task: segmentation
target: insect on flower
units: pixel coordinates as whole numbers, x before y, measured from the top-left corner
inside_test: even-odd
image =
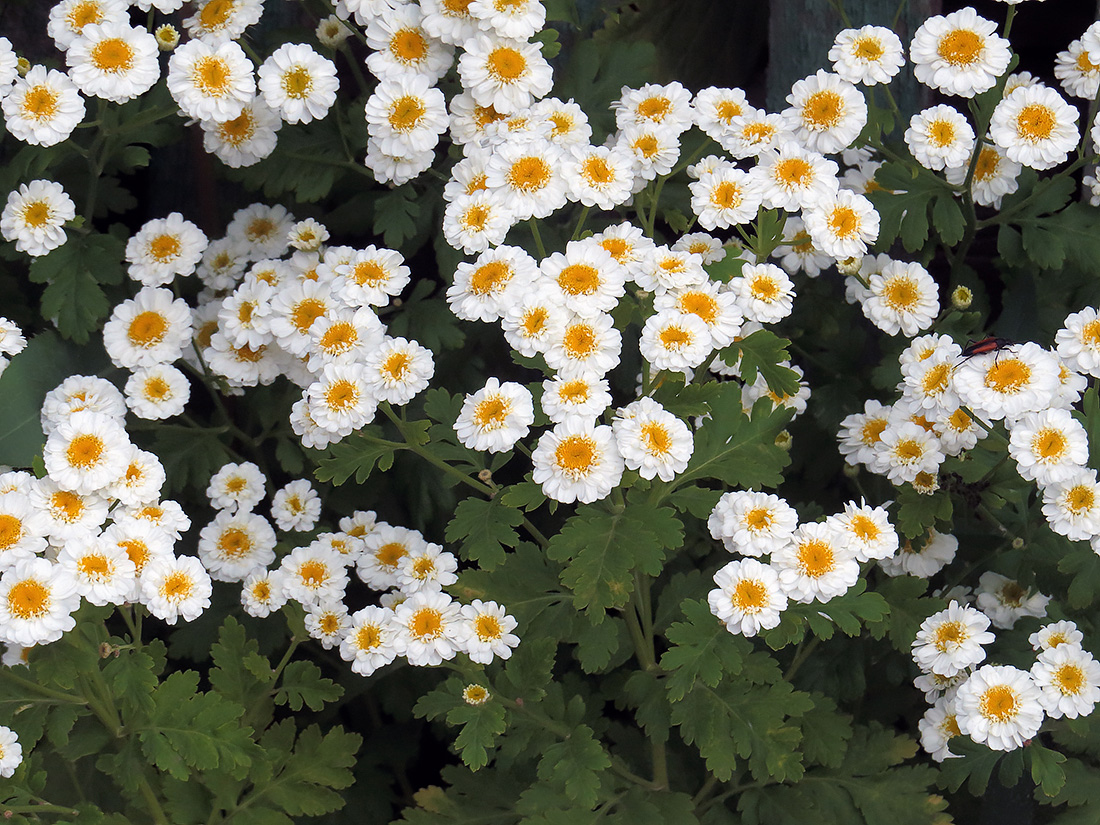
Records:
[[[977,341],[972,341],[968,340],[967,345],[962,349],[961,358],[966,359],[971,357],[1001,350],[1015,345],[1017,343],[1009,339],[990,336]]]

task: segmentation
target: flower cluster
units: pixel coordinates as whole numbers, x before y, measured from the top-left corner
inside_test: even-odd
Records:
[[[750,557],[729,562],[713,576],[717,587],[707,595],[711,610],[732,633],[750,636],[778,625],[789,601],[807,604],[828,601],[845,593],[858,581],[862,562],[892,558],[899,548],[899,538],[884,508],[849,502],[843,512],[829,516],[824,521],[799,524],[797,512],[777,495],[747,491],[725,493],[709,516],[708,527],[713,538],[722,542],[728,551]],[[770,562],[758,561],[761,556],[770,556]]]

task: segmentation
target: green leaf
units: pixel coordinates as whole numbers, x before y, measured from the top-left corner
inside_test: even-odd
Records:
[[[1100,212],[1097,208],[1082,202],[1068,204],[1062,211],[1043,219],[1043,225],[1056,236],[1059,242],[1064,248],[1066,258],[1084,272],[1095,275],[1100,267],[1100,238],[1095,231]]]
[[[151,450],[160,458],[166,472],[168,491],[180,491],[189,486],[204,489],[212,475],[222,466],[233,459],[227,448],[213,432],[201,430],[156,429]]]
[[[271,201],[288,194],[301,203],[312,203],[322,200],[331,192],[339,176],[347,174],[348,160],[336,121],[337,113],[332,117],[316,120],[311,123],[286,126],[279,133],[277,150],[268,157],[246,167],[224,170],[231,180],[242,182],[250,190],[262,190],[265,197]]]
[[[465,334],[459,325],[458,320],[451,311],[444,297],[437,295],[433,297],[434,283],[426,279],[418,282],[402,306],[401,312],[390,322],[388,331],[391,336],[401,336],[415,340],[436,354],[445,350],[461,348],[465,341]]]
[[[92,375],[110,368],[110,362],[99,345],[80,347],[60,339],[55,333],[47,331],[33,337],[23,351],[12,358],[0,377],[0,396],[5,400],[0,406],[0,463],[15,467],[31,467],[33,459],[40,454],[45,441],[40,422],[40,411],[46,394],[72,374]]]
[[[374,220],[372,231],[374,235],[383,237],[385,245],[393,250],[399,248],[404,241],[412,237],[416,231],[416,217],[420,211],[421,207],[416,198],[416,191],[411,186],[400,186],[377,198],[375,202]]]
[[[596,803],[600,780],[600,774],[610,766],[610,759],[603,747],[596,739],[591,728],[583,724],[577,726],[566,739],[547,748],[540,759],[537,770],[539,778],[561,788],[567,797],[585,807],[592,808]]]
[[[870,628],[881,624],[891,610],[885,598],[877,592],[866,592],[866,580],[860,579],[847,592],[824,603],[796,604],[790,606],[788,613],[804,617],[816,637],[826,640],[833,636],[834,627],[849,636],[857,636],[861,631],[861,622]]]
[[[900,235],[904,248],[909,252],[915,252],[925,247],[929,237],[929,228],[928,211],[929,195],[924,195],[915,199],[913,204],[906,211],[901,220]]]
[[[103,676],[111,688],[111,692],[120,705],[126,716],[147,715],[153,712],[154,704],[153,694],[158,685],[158,673],[153,658],[143,651],[130,649],[120,651],[115,658],[107,662],[103,668]]]
[[[781,471],[789,461],[789,455],[775,444],[775,438],[791,419],[792,412],[783,408],[773,409],[769,399],[758,400],[749,417],[742,412],[740,387],[735,383],[723,384],[722,391],[712,406],[714,413],[695,434],[695,451],[685,471],[673,482],[677,488],[702,478],[716,478],[730,487],[757,488],[763,486],[777,486],[782,480]]]
[[[351,769],[355,764],[355,755],[362,741],[360,736],[346,732],[337,726],[322,734],[318,726],[312,724],[299,734],[289,757],[277,767],[272,778],[255,790],[254,794],[291,816],[318,816],[342,808],[346,801],[337,791],[348,787],[355,781]],[[294,724],[292,720],[284,720],[270,727],[261,740],[261,745],[270,753],[286,752],[287,737],[293,737]]]
[[[744,657],[751,650],[751,646],[744,637],[733,635],[711,612],[706,601],[687,599],[681,605],[686,621],[673,623],[666,632],[666,637],[672,646],[661,657],[660,666],[671,673],[666,682],[669,699],[674,702],[681,701],[694,687],[697,681],[714,688],[725,674],[738,674],[741,670]]]
[[[965,736],[956,736],[951,739],[950,751],[959,757],[945,760],[940,767],[939,785],[954,792],[965,783],[971,795],[979,797],[984,793],[992,772],[1004,754],[974,742]]]
[[[531,39],[531,42],[536,42],[540,44],[540,49],[543,55],[547,60],[551,60],[561,52],[562,45],[559,41],[559,33],[556,29],[550,28],[544,28]]]
[[[321,711],[327,703],[338,700],[343,693],[343,689],[330,679],[321,676],[321,670],[313,663],[299,660],[290,662],[282,672],[278,689],[275,694],[274,701],[277,705],[288,705],[291,710],[300,711],[304,704],[314,711]]]
[[[491,698],[480,705],[471,705],[464,702],[451,710],[446,717],[449,724],[463,726],[454,742],[464,764],[475,771],[488,764],[490,751],[495,748],[496,739],[506,730],[505,711],[503,705]]]
[[[953,195],[944,194],[936,198],[933,203],[932,215],[933,223],[939,240],[946,246],[953,247],[963,238],[966,226],[966,221],[958,204]]]
[[[1066,257],[1066,246],[1058,233],[1048,228],[1045,223],[1029,222],[1022,225],[1022,241],[1024,249],[1031,261],[1042,269],[1058,269],[1062,267]]]
[[[799,388],[799,381],[797,373],[787,367],[779,365],[789,361],[790,357],[787,348],[791,342],[777,336],[768,330],[760,329],[731,344],[721,351],[721,357],[729,365],[737,364],[740,356],[739,373],[743,381],[750,384],[756,380],[758,372],[763,376],[770,390],[782,398],[797,393]],[[711,404],[715,403],[716,399],[711,399]]]
[[[382,438],[384,431],[380,425],[368,425],[349,437],[329,447],[324,456],[318,462],[314,475],[319,481],[332,483],[337,486],[344,484],[353,474],[357,484],[364,484],[375,469],[384,472],[392,468],[394,452],[404,446]]]
[[[42,316],[54,322],[62,336],[83,345],[88,342],[92,332],[98,330],[103,319],[107,316],[110,306],[101,284],[119,284],[123,277],[122,265],[124,250],[124,243],[114,236],[105,234],[91,234],[72,237],[64,245],[33,261],[30,268],[30,281],[48,285],[42,297]]]
[[[504,504],[499,497],[488,500],[469,496],[458,504],[453,518],[446,527],[445,537],[448,542],[462,542],[461,547],[464,558],[478,562],[483,569],[490,570],[495,569],[506,559],[505,547],[514,548],[520,540],[515,528],[522,524],[524,518],[521,512]]]
[[[578,615],[577,622],[581,628],[576,636],[577,644],[575,655],[585,673],[598,673],[606,670],[610,664],[614,655],[627,644],[627,629],[624,621],[616,617],[611,617],[596,624],[592,623],[583,615]]]
[[[884,625],[880,624],[871,629],[871,635],[878,640],[888,634],[891,643],[898,652],[908,653],[921,623],[933,613],[946,608],[946,603],[941,599],[923,596],[928,587],[928,580],[910,576],[898,576],[887,579],[879,584],[877,592],[884,598],[889,607],[888,622]]]
[[[635,569],[649,576],[657,576],[662,570],[666,549],[678,547],[682,541],[682,525],[671,508],[664,507],[652,508],[630,504],[610,514],[595,505],[583,505],[566,523],[562,530],[550,540],[546,553],[549,558],[566,563],[560,579],[574,594],[574,607],[586,610],[594,624],[602,621],[604,609],[625,605],[633,590]]]
[[[899,488],[897,498],[897,515],[895,523],[902,536],[911,539],[924,535],[939,522],[949,522],[952,514],[952,502],[950,496],[944,489],[928,495],[920,493],[910,485]]]
[[[711,412],[711,405],[718,397],[721,385],[717,382],[684,384],[683,375],[678,373],[666,373],[666,376],[653,396],[667,411],[681,418],[704,416]]]
[[[713,689],[698,682],[682,701],[672,706],[672,722],[678,725],[685,742],[696,746],[708,769],[722,782],[730,779],[739,757],[746,760],[750,771],[757,780],[796,781],[802,777],[804,770],[800,751],[801,733],[797,727],[788,723],[789,718],[798,717],[814,706],[808,694],[796,692],[787,681],[769,685],[748,684],[742,680],[726,680]]]
[[[800,721],[802,732],[802,753],[810,764],[814,763],[833,768],[839,767],[843,761],[847,751],[847,744],[854,734],[850,716],[839,713],[836,702],[832,698],[816,692],[811,694],[814,706],[802,715]]]
[[[529,512],[538,508],[547,500],[540,485],[532,481],[524,481],[509,486],[499,496],[502,502],[507,506],[520,509]]]
[[[160,769],[179,779],[187,779],[191,770],[204,771],[218,770],[238,778],[244,775],[258,750],[251,738],[252,728],[239,724],[245,708],[214,693],[197,693],[199,676],[195,671],[183,671],[170,674],[154,692],[155,709],[146,723],[138,727],[138,735],[144,755]]]
[[[1045,748],[1035,740],[1024,751],[1029,763],[1032,780],[1046,797],[1056,797],[1066,783],[1066,776],[1063,766],[1066,762],[1066,756],[1056,751]]]

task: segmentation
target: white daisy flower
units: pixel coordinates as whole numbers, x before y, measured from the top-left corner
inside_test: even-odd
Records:
[[[76,625],[72,615],[80,605],[77,583],[65,569],[45,559],[36,557],[22,560],[0,573],[0,639],[8,643],[28,647],[38,644],[47,644],[56,641]]]
[[[698,317],[706,324],[714,348],[719,349],[726,347],[740,334],[744,318],[735,293],[721,288],[717,282],[709,281],[703,284],[671,290],[655,296],[654,307],[657,312],[669,311]]]
[[[183,299],[175,299],[171,291],[161,288],[143,287],[135,297],[117,305],[105,325],[103,333],[105,350],[116,365],[130,370],[162,363],[170,363],[181,357],[184,348],[189,342],[191,334],[191,310]]]
[[[125,0],[63,0],[51,7],[46,31],[53,40],[59,51],[66,52],[75,37],[80,35],[85,26],[92,24],[117,23],[128,19],[127,10],[128,5]]]
[[[564,378],[582,374],[604,375],[618,365],[622,348],[622,335],[614,326],[611,315],[601,314],[593,317],[568,316],[564,323],[549,330],[551,334],[543,353],[549,368],[560,372]],[[525,323],[534,323],[534,319],[528,318]]]
[[[140,575],[141,594],[140,599],[152,615],[172,625],[181,617],[187,622],[195,621],[209,605],[212,588],[211,579],[197,558],[190,556],[170,557],[155,558],[146,564]]]
[[[821,271],[831,266],[834,262],[831,256],[824,254],[813,245],[813,241],[800,216],[792,214],[786,221],[783,242],[774,249],[773,256],[780,259],[780,264],[787,273],[792,275],[800,271],[812,278],[817,277]]]
[[[461,194],[449,202],[444,211],[443,228],[445,240],[452,248],[459,249],[468,254],[476,254],[502,244],[515,221],[515,216],[501,204],[499,198],[485,191],[480,191],[470,194]]]
[[[782,114],[789,130],[793,132],[800,143],[808,149],[823,154],[831,154],[848,147],[860,133],[867,122],[868,110],[863,95],[855,86],[838,75],[819,70],[815,74],[795,82],[786,100],[790,105]]]
[[[879,26],[867,25],[857,29],[851,28],[839,32],[828,54],[828,58],[837,74],[846,81],[871,86],[890,82],[905,63],[904,48],[899,38],[892,30]]]
[[[730,133],[733,119],[744,114],[752,109],[743,90],[739,88],[708,87],[699,91],[693,99],[692,104],[695,125],[712,139],[720,142]]]
[[[733,116],[730,121],[728,133],[719,140],[722,148],[734,158],[741,159],[758,157],[767,150],[777,149],[782,145],[793,140],[793,135],[787,130],[787,121],[779,114],[770,114],[764,110],[748,107],[743,114]]]
[[[918,29],[910,45],[909,55],[918,81],[947,94],[971,98],[993,87],[998,77],[1006,71],[1011,57],[1010,42],[996,34],[996,24],[979,16],[973,8],[968,7],[944,16],[931,16]]]
[[[521,143],[508,142],[502,145],[491,155],[486,168],[486,182],[490,190],[513,215],[517,221],[548,216],[567,202],[567,191],[560,164],[563,150],[544,140],[533,140]]]
[[[858,505],[854,502],[845,503],[844,512],[829,517],[826,521],[837,529],[847,545],[854,553],[858,562],[891,558],[897,551],[900,544],[898,534],[889,519],[889,515],[885,507],[874,507],[862,502]]]
[[[636,280],[651,263],[651,254],[656,248],[654,242],[644,235],[643,231],[629,222],[623,222],[608,228],[592,237],[598,243],[626,270],[627,279]]]
[[[0,777],[9,778],[13,776],[16,769],[22,762],[22,747],[15,732],[5,726],[0,726]]]
[[[536,44],[504,39],[484,34],[480,34],[465,43],[464,52],[459,59],[458,70],[463,86],[480,106],[492,107],[499,113],[510,114],[547,95],[552,89],[552,71]]]
[[[1081,39],[1071,41],[1067,49],[1057,54],[1054,69],[1054,75],[1060,82],[1065,93],[1071,96],[1091,101],[1100,89],[1100,63],[1094,63],[1090,52],[1085,48]]]
[[[377,524],[374,530],[364,537],[364,547],[363,552],[357,561],[357,576],[373,590],[382,591],[397,587],[399,582],[398,573],[402,559],[406,556],[420,551],[426,543],[421,534],[417,531],[387,524],[383,522]]]
[[[201,39],[214,45],[237,39],[242,35],[247,27],[259,21],[263,10],[263,0],[197,0],[195,13],[183,21],[185,29],[192,38]]]
[[[623,87],[620,99],[611,105],[616,117],[616,125],[622,131],[634,126],[658,125],[669,128],[676,136],[685,131],[692,125],[693,117],[690,92],[679,82],[674,81],[668,85],[647,84],[638,89]]]
[[[702,232],[684,234],[672,246],[672,251],[685,251],[700,257],[704,265],[718,262],[725,259],[727,250],[722,241],[712,235]]]
[[[335,101],[339,84],[334,63],[318,54],[306,44],[287,43],[281,46],[265,60],[258,70],[257,89],[267,105],[287,123],[308,123],[316,119],[324,118]]]
[[[237,582],[242,581],[255,571],[269,566],[275,559],[276,534],[268,521],[260,515],[245,510],[234,513],[223,509],[201,532],[197,548],[199,558],[214,581]]]
[[[265,618],[283,606],[287,600],[283,587],[282,575],[278,570],[255,570],[242,581],[241,598],[241,606],[248,615],[258,618]],[[307,630],[308,628],[308,611],[307,613]]]
[[[463,320],[493,321],[499,319],[503,310],[515,306],[518,299],[527,292],[538,274],[537,264],[522,248],[511,246],[501,246],[484,252],[472,263],[459,263],[452,284],[447,291],[447,301],[453,313]]]
[[[606,425],[594,426],[581,420],[571,419],[542,434],[532,455],[534,467],[533,480],[540,485],[548,497],[564,503],[580,502],[589,503],[606,497],[621,479],[624,467],[623,459],[617,447],[612,428]]]
[[[397,572],[399,589],[408,596],[418,592],[438,591],[445,587],[457,582],[457,560],[453,554],[443,551],[439,545],[432,543],[425,543],[415,551],[404,556],[399,563]]]
[[[1051,718],[1075,718],[1089,715],[1100,698],[1100,665],[1091,654],[1078,647],[1064,644],[1054,648],[1042,650],[1030,672],[1035,683],[1041,692],[1040,700],[1047,715]]]
[[[529,391],[522,385],[512,382],[501,383],[496,377],[488,378],[484,387],[476,393],[466,396],[454,427],[460,442],[469,449],[498,453],[510,450],[519,439],[526,437],[534,420],[533,400]]]
[[[924,167],[934,170],[941,170],[947,167],[967,167],[974,149],[975,134],[967,119],[955,108],[942,104],[924,110],[912,116],[904,136],[905,141],[915,159]]]
[[[60,545],[73,538],[98,530],[107,519],[111,502],[99,494],[80,494],[62,489],[49,477],[40,480],[30,491],[30,497],[35,508],[47,518],[46,532],[50,542]]]
[[[176,276],[187,276],[194,272],[208,243],[206,235],[194,224],[184,219],[180,213],[172,212],[165,218],[148,221],[128,240],[125,253],[129,277],[145,286],[163,286],[172,282]]]
[[[6,240],[14,242],[16,249],[34,257],[45,255],[66,242],[67,238],[64,225],[75,217],[75,205],[60,184],[42,178],[20,186],[8,194],[6,205],[0,217],[0,232]]]
[[[871,274],[868,280],[870,285],[869,295],[861,302],[864,314],[873,323],[889,335],[896,335],[900,332],[907,337],[912,337],[931,325],[939,311],[938,287],[925,268],[916,262],[892,261],[884,266],[880,272]]]
[[[305,280],[280,288],[270,300],[270,330],[275,336],[280,347],[296,357],[304,357],[308,352],[312,342],[309,330],[319,318],[333,311],[336,303],[332,284],[324,284],[318,281]]]
[[[43,451],[44,463],[50,478],[62,488],[84,496],[102,490],[124,474],[130,455],[128,434],[115,418],[102,413],[81,411],[72,414],[67,420],[60,422],[47,438]]]
[[[512,616],[507,614],[504,607],[493,601],[484,602],[475,598],[470,604],[462,606],[460,611],[461,619],[459,630],[460,647],[473,662],[484,665],[490,663],[496,658],[503,660],[509,659],[513,650],[520,642],[519,637],[513,633],[518,623]]]
[[[7,131],[15,138],[31,145],[52,146],[66,139],[83,119],[85,114],[85,104],[75,85],[65,73],[35,65],[24,77],[17,79],[11,89],[3,96],[2,105]]]
[[[264,103],[263,98],[255,98],[243,105],[238,116],[225,120],[201,120],[204,150],[217,156],[226,166],[237,168],[250,166],[269,156],[273,152],[277,142],[277,132],[283,124],[282,119]]]
[[[405,404],[426,388],[434,372],[434,361],[431,351],[412,341],[400,337],[386,339],[376,351],[367,356],[364,362],[366,386],[371,395],[379,400],[398,405]]]
[[[806,523],[796,528],[790,543],[772,552],[772,564],[778,573],[781,586],[790,600],[808,604],[815,600],[825,602],[846,592],[859,579],[859,566],[853,554],[833,527],[823,523]]]
[[[776,323],[789,315],[793,308],[794,284],[783,270],[773,264],[747,264],[742,268],[740,277],[732,280],[728,287],[737,297],[737,302],[746,320],[762,323]]]
[[[421,25],[427,34],[447,44],[460,46],[480,32],[479,23],[470,13],[467,3],[462,0],[420,0],[419,4],[423,15]]]
[[[887,575],[894,577],[902,575],[908,575],[921,578],[929,578],[941,570],[954,559],[958,546],[958,540],[953,536],[930,530],[921,546],[915,548],[912,541],[907,539],[902,542],[898,552],[891,558],[880,560],[879,565]]]
[[[25,493],[14,489],[0,493],[0,570],[13,566],[19,560],[33,557],[46,549],[45,537],[48,533],[49,527],[46,517],[34,507],[31,498]]]
[[[127,508],[114,516],[116,524],[125,519],[131,519],[157,527],[166,535],[175,540],[179,539],[182,533],[190,529],[191,522],[178,503],[170,500],[148,503],[136,508]]]
[[[1009,424],[1009,453],[1016,462],[1018,471],[1025,480],[1034,481],[1043,487],[1066,480],[1088,462],[1088,438],[1085,429],[1066,409],[1052,409],[1027,414]]]
[[[762,188],[758,177],[734,167],[720,169],[704,175],[689,185],[692,196],[691,206],[702,227],[709,230],[732,227],[749,222],[755,218],[763,199]]]
[[[366,59],[367,69],[382,81],[402,75],[409,76],[420,75],[432,85],[443,77],[453,62],[453,48],[444,42],[433,39],[422,27],[422,11],[416,3],[396,4],[385,1],[365,24],[367,45],[374,50]]]
[[[125,551],[116,544],[106,542],[96,535],[67,542],[58,554],[57,560],[58,566],[69,574],[76,583],[78,594],[93,605],[122,604],[132,596],[137,578],[136,566]]]
[[[352,619],[349,615],[346,606],[340,600],[328,600],[306,605],[304,623],[310,637],[320,642],[324,650],[329,650],[341,643],[352,625]]]
[[[1066,317],[1063,327],[1056,333],[1055,340],[1057,354],[1072,370],[1088,374],[1094,377],[1100,377],[1100,315],[1095,308],[1087,307],[1082,310],[1071,314]]]
[[[255,81],[252,64],[241,47],[232,39],[216,46],[199,39],[193,39],[177,48],[169,59],[167,85],[170,93],[185,115],[192,118],[222,122],[238,118],[255,93]]]
[[[41,420],[43,432],[47,435],[62,421],[67,419],[72,413],[85,410],[107,414],[122,424],[126,414],[126,404],[123,396],[110,381],[94,376],[71,375],[46,395],[41,409]]]
[[[381,80],[364,106],[369,133],[378,143],[381,150],[395,155],[424,152],[433,149],[449,125],[444,94],[438,89],[433,87],[429,78],[422,75],[402,75]]]
[[[707,324],[696,315],[685,315],[674,311],[660,311],[649,317],[643,327],[639,341],[640,353],[655,371],[666,370],[683,373],[700,365],[714,349]]]
[[[798,524],[798,515],[786,501],[776,495],[750,491],[734,491],[723,494],[708,518],[708,528],[712,537],[721,541],[728,551],[750,556],[759,556],[774,553],[791,544]]]
[[[362,676],[369,676],[382,667],[392,662],[397,657],[397,651],[394,643],[398,630],[394,622],[394,611],[376,606],[368,606],[351,615],[349,625],[343,633],[340,645],[340,654],[343,659],[350,662],[352,670]]]
[[[500,322],[507,342],[516,352],[528,358],[544,352],[563,335],[570,318],[549,290],[532,288],[525,293],[519,292],[511,304],[503,307]],[[590,348],[579,336],[572,347],[580,352]],[[596,338],[593,331],[593,345]]]
[[[1070,151],[1077,146],[1080,134],[1076,124],[1080,114],[1070,105],[1054,90],[1043,86],[1020,87],[999,101],[993,113],[989,130],[990,137],[997,146],[1003,149],[1008,159],[1034,169],[1043,170],[1059,165],[1067,159]]]
[[[1045,624],[1042,628],[1029,636],[1029,641],[1034,651],[1048,651],[1064,645],[1072,648],[1081,646],[1084,636],[1074,622],[1066,620]]]
[[[395,631],[392,643],[398,655],[403,655],[413,666],[435,666],[454,657],[462,645],[462,619],[459,605],[442,591],[422,591],[413,595],[395,608],[392,621]]]
[[[356,366],[366,353],[381,344],[385,335],[384,327],[374,312],[368,307],[356,309],[336,309],[332,314],[320,317],[310,328],[311,345],[307,354],[309,369],[317,376],[326,366],[336,364]]]
[[[958,728],[975,741],[996,750],[1006,751],[1018,748],[1038,733],[1044,717],[1040,690],[1028,673],[1011,666],[986,665],[973,673],[959,688],[955,698]]]
[[[565,253],[552,253],[540,263],[540,284],[545,284],[567,311],[583,317],[590,317],[614,309],[625,292],[625,281],[622,269],[598,243],[588,240],[568,242]]]
[[[230,462],[222,466],[211,478],[206,490],[206,494],[213,508],[231,513],[242,513],[251,512],[266,495],[265,486],[266,478],[257,465],[251,462]]]
[[[618,150],[628,153],[633,160],[635,177],[633,188],[636,192],[644,187],[645,183],[659,176],[669,175],[680,157],[679,131],[672,125],[649,123],[637,123],[629,126],[619,132],[612,146]]]
[[[1034,412],[1048,408],[1059,388],[1059,364],[1056,357],[1031,341],[1013,347],[1007,351],[1000,351],[969,357],[957,366],[954,373],[954,383],[960,399],[965,406],[986,420],[1015,419],[1029,412]]]
[[[638,471],[642,478],[651,479],[658,476],[662,481],[670,481],[686,469],[694,449],[692,432],[687,425],[651,398],[643,397],[617,411],[612,427],[620,453],[627,468]]]
[[[708,592],[708,602],[712,613],[723,622],[729,632],[750,637],[763,630],[771,629],[779,624],[782,611],[787,608],[788,599],[780,582],[778,573],[771,565],[762,563],[754,559],[745,559],[730,562],[715,573],[713,578],[717,588]]]
[[[107,497],[115,499],[123,506],[134,507],[159,499],[162,487],[166,479],[166,472],[158,457],[152,453],[130,445],[128,462],[119,477],[109,485],[104,492]]]
[[[393,250],[370,245],[356,253],[346,265],[335,267],[340,280],[336,283],[339,297],[352,306],[358,307],[375,306],[386,306],[394,296],[400,295],[411,279],[411,271],[400,254]]]
[[[842,188],[834,197],[823,199],[803,209],[803,219],[815,249],[841,261],[850,258],[862,257],[867,252],[867,246],[877,239],[879,231],[879,216],[869,198]]]
[[[623,204],[631,197],[634,183],[633,158],[620,148],[608,146],[592,146],[585,144],[572,147],[562,164],[562,174],[567,188],[569,200],[605,211],[610,211]]]
[[[1019,618],[1029,616],[1041,618],[1045,616],[1050,597],[1037,592],[1032,594],[1015,581],[992,571],[987,571],[980,577],[976,597],[977,607],[989,617],[996,628],[1010,630]]]
[[[663,245],[648,248],[632,272],[634,282],[644,290],[660,295],[666,291],[707,284],[709,279],[700,256],[684,250],[675,250]]]
[[[1042,511],[1053,531],[1074,541],[1088,540],[1100,533],[1100,485],[1096,480],[1096,471],[1084,466],[1062,482],[1052,484],[1044,488]]]
[[[557,377],[544,381],[541,402],[542,410],[553,423],[560,423],[572,418],[584,419],[594,426],[596,420],[612,403],[608,381],[602,377],[581,374],[570,378]]]
[[[26,348],[27,343],[26,339],[18,325],[6,318],[0,317],[0,354],[7,356],[13,356],[18,354]]]
[[[83,94],[102,98],[115,103],[122,103],[140,96],[153,87],[159,78],[159,51],[155,37],[143,28],[131,27],[126,20],[84,26],[80,35],[74,38],[66,52],[66,62],[69,67],[69,76]]]
[[[912,653],[914,660],[923,671],[937,674],[944,677],[952,677],[983,661],[986,657],[984,646],[995,641],[995,635],[988,630],[991,619],[982,612],[952,601],[947,608],[932,615],[923,621],[912,644]]]
[[[949,749],[949,740],[961,734],[957,722],[954,698],[941,697],[936,700],[934,705],[927,711],[918,723],[922,748],[937,762],[941,762],[948,758],[956,758],[961,755],[952,753]]]
[[[322,500],[308,479],[299,479],[290,482],[275,493],[272,499],[271,515],[280,531],[311,531],[320,516]]]
[[[279,569],[284,574],[284,590],[288,597],[306,606],[327,601],[342,601],[349,579],[341,555],[334,550],[308,547],[297,547],[282,559]]]
[[[926,701],[933,703],[942,698],[953,701],[957,686],[963,682],[969,674],[965,670],[951,677],[945,677],[931,672],[922,674],[914,679],[913,683],[916,688],[924,692]]]
[[[760,178],[763,197],[763,206],[793,212],[828,197],[835,196],[839,189],[837,174],[839,168],[836,163],[794,142],[784,142],[779,149],[770,149],[761,153],[753,174]]]

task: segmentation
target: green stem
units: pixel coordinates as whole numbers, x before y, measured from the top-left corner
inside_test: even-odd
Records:
[[[784,680],[790,682],[804,663],[820,643],[820,639],[815,636],[808,642],[804,641],[800,643],[792,660],[786,671],[783,675]]]
[[[542,240],[537,220],[533,217],[528,220],[540,259],[545,259],[547,256],[546,249]]]
[[[397,428],[404,440],[399,446],[413,452],[436,467],[488,497],[492,497],[493,489],[487,485],[473,478],[447,463],[419,445],[407,438],[405,431],[405,424],[396,416],[391,407],[386,401],[378,406]]]
[[[897,32],[899,22],[904,11],[908,4],[908,0],[900,0],[892,20],[891,28]]]
[[[1015,5],[1009,5],[1007,11],[1006,19],[1002,36],[1006,39],[1008,39],[1010,34],[1016,11]]]
[[[166,815],[160,803],[147,778],[143,774],[139,781],[139,788],[154,821],[159,825],[171,825],[171,822]]]
[[[591,208],[585,205],[582,210],[574,231],[571,236],[570,240],[576,240],[582,231]]]
[[[86,698],[45,687],[15,674],[12,668],[4,667],[0,669],[0,677],[26,690],[47,698],[66,703],[85,705],[89,704]]]

